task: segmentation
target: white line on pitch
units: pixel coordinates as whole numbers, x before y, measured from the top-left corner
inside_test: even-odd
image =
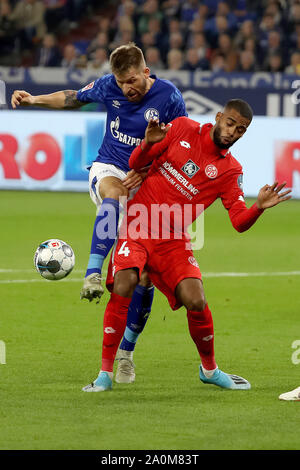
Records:
[[[276,277],[285,276],[300,276],[300,271],[284,271],[282,272],[247,272],[249,273],[243,272],[211,272],[203,273],[203,278],[232,277],[271,277],[278,276]],[[8,280],[9,279],[4,280],[0,280],[0,284],[21,283],[27,283],[44,282],[47,280],[40,278],[35,279],[28,279],[26,280],[22,279]],[[69,277],[60,281],[67,282],[82,282],[82,278],[75,278]]]
[[[253,277],[257,277],[261,276],[265,277],[270,276],[288,276],[293,275],[297,276],[300,275],[300,271],[285,271],[283,272],[231,272],[219,272],[203,273],[203,277]]]
[[[0,273],[31,273],[35,271],[34,268],[30,269],[8,269],[0,268]],[[80,270],[76,269],[76,272],[78,273],[82,273],[86,272],[84,270]]]
[[[47,280],[46,279],[38,278],[36,279],[29,279],[25,280],[23,279],[5,280],[0,280],[0,284],[22,283],[26,283],[47,282]],[[82,283],[82,278],[69,278],[71,279],[66,278],[68,279],[63,279],[60,281],[67,282],[77,282],[81,281]]]

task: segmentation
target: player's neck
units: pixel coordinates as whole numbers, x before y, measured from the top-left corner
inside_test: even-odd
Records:
[[[148,92],[151,88],[154,83],[155,79],[150,77],[148,77],[147,82],[147,87],[146,92]]]

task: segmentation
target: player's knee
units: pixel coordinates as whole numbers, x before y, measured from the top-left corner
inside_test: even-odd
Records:
[[[133,293],[138,282],[138,274],[135,269],[125,269],[127,270],[122,270],[116,273],[114,280],[114,285],[113,292],[118,295],[124,297],[132,297]]]
[[[149,288],[153,285],[149,277],[147,272],[145,271],[143,271],[141,275],[139,284],[144,287]]]
[[[185,302],[185,306],[187,309],[188,310],[192,311],[196,311],[200,312],[204,310],[207,302],[206,301],[205,297],[201,295],[199,295],[189,299]]]

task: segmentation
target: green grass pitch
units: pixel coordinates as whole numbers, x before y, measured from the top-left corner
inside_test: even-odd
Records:
[[[300,201],[290,201],[266,212],[251,230],[241,235],[235,232],[222,205],[216,202],[205,214],[205,246],[196,255],[203,274],[206,295],[214,317],[216,360],[222,370],[246,377],[252,384],[251,391],[227,391],[199,382],[197,351],[188,333],[185,309],[171,312],[165,298],[156,290],[152,312],[144,333],[139,339],[135,354],[137,381],[130,385],[114,384],[113,392],[85,394],[80,389],[96,377],[99,368],[102,317],[108,297],[107,292],[99,305],[79,301],[79,292],[87,261],[95,210],[87,194],[14,192],[2,191],[0,195],[1,224],[0,249],[0,339],[6,344],[6,364],[0,364],[0,449],[46,449],[151,450],[254,449],[300,449],[299,429],[300,403],[278,401],[278,395],[300,385],[300,365],[292,363],[292,343],[300,338],[300,275],[299,218]],[[71,244],[76,254],[76,267],[69,277],[62,281],[50,282],[42,279],[33,269],[33,254],[39,243],[50,238],[60,238]],[[223,273],[247,273],[241,277]]]

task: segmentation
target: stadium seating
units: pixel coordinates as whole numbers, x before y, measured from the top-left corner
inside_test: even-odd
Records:
[[[121,2],[113,0],[1,0],[0,4],[0,65],[35,66],[66,66],[63,56],[65,47],[72,44],[75,50],[76,60],[70,61],[70,67],[83,67],[97,56],[96,64],[101,68],[101,56],[106,64],[108,55],[114,48],[131,40],[135,41],[143,50],[146,56],[150,56],[152,69],[191,70],[207,70],[227,72],[238,71],[246,72],[261,71],[284,72],[299,74],[300,28],[300,0],[266,0],[262,1],[236,0],[126,0]],[[45,34],[51,34],[55,37],[51,46],[44,45]],[[106,53],[96,53],[98,47],[105,49]],[[50,59],[54,54],[60,61]]]

